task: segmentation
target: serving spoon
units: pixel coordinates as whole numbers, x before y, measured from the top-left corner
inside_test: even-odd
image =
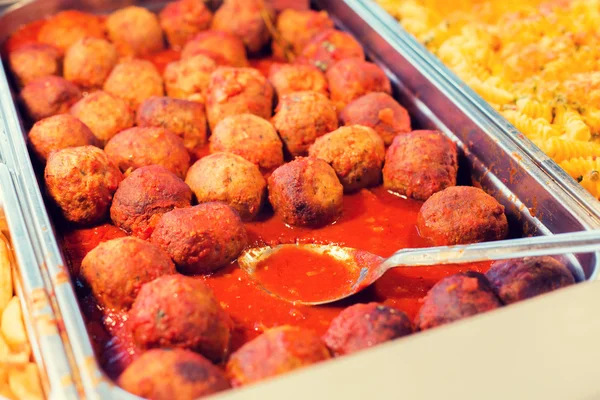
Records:
[[[570,253],[582,253],[600,251],[600,230],[516,239],[462,245],[422,248],[403,249],[386,258],[362,250],[334,245],[306,244],[285,244],[253,248],[244,251],[238,259],[238,264],[262,289],[276,296],[295,304],[312,305],[320,305],[342,300],[370,286],[392,268],[404,268],[476,262],[548,255],[556,255]],[[321,298],[307,300],[286,298],[285,294],[275,293],[264,285],[257,273],[258,268],[265,265],[274,255],[286,250],[306,251],[308,257],[312,253],[320,257],[328,256],[342,264],[348,269],[352,278],[346,286]]]

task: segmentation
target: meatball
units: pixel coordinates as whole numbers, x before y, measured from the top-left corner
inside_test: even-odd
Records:
[[[273,9],[267,4],[261,0],[224,0],[223,4],[219,8],[214,15],[211,28],[214,30],[228,32],[236,36],[242,40],[247,50],[251,53],[257,53],[270,41],[270,33],[264,19],[262,13],[266,13],[268,18],[273,19],[274,13]]]
[[[51,153],[48,159],[44,174],[46,187],[49,195],[60,209],[64,218],[70,222],[80,224],[91,224],[99,222],[106,218],[114,194],[123,177],[120,171],[112,163],[103,151],[93,146],[82,146],[64,149]]]
[[[494,293],[485,275],[477,272],[469,271],[450,276],[441,280],[432,287],[427,294],[419,311],[416,322],[417,327],[422,331],[501,307],[502,303]]]
[[[52,152],[66,148],[90,145],[95,146],[99,146],[99,142],[88,127],[78,119],[66,114],[61,114],[38,121],[29,132],[28,138],[31,148],[36,156],[41,162],[45,163],[48,157]]]
[[[432,195],[422,206],[419,212],[417,222],[420,235],[432,241],[437,246],[474,243],[486,241],[506,239],[508,232],[508,225],[503,206],[492,197],[479,188],[463,186],[452,186]]]
[[[278,97],[294,92],[303,91],[312,91],[321,93],[326,96],[328,96],[327,82],[322,72],[315,67],[308,65],[284,64],[274,64],[270,67],[269,76],[269,80],[276,92]]]
[[[312,331],[290,326],[282,326],[267,330],[266,332],[242,346],[242,347],[232,354],[226,366],[227,373],[231,380],[233,386],[240,386],[255,382],[313,364],[330,358],[329,352],[316,333]]]
[[[456,186],[457,172],[458,166],[456,145],[437,131],[416,131],[403,135],[397,136],[387,151],[383,170],[384,188],[418,200],[426,200],[436,193],[448,187]]]
[[[276,27],[280,35],[282,42],[289,46],[289,50],[295,56],[299,55],[312,38],[321,32],[330,29],[334,28],[334,23],[329,17],[326,11],[284,9],[277,18]],[[285,59],[285,54],[284,50],[279,42],[275,40],[272,43],[273,55],[279,59]]]
[[[206,104],[207,108],[207,116],[211,130],[215,128],[216,124],[228,116],[246,113],[253,114],[266,119],[272,116],[273,89],[266,79],[258,70],[251,68],[220,67],[212,75],[209,84]]]
[[[203,105],[199,103],[195,102],[165,97],[152,97],[142,103],[138,109],[136,120],[138,126],[143,127],[161,127],[179,136],[183,139],[183,143],[190,155],[194,159],[200,158],[202,149],[207,141],[207,123]]]
[[[331,100],[333,101],[339,111],[342,111],[345,106],[354,100],[370,92],[381,92],[391,94],[391,83],[383,70],[375,64],[357,58],[353,58],[340,61],[327,70],[326,75],[329,87]]]
[[[36,79],[27,84],[20,93],[21,101],[27,114],[34,122],[54,115],[67,113],[70,107],[81,98],[82,94],[77,86],[61,77],[55,76],[44,76]]]
[[[287,224],[294,226],[305,226],[318,227],[334,221],[341,215],[343,207],[343,186],[339,181],[333,168],[323,160],[310,157],[305,158],[299,158],[276,169],[269,178],[268,185],[269,199],[277,215]]]
[[[209,28],[212,20],[212,13],[205,5],[203,0],[178,0],[166,5],[159,15],[160,25],[165,33],[169,43],[173,49],[179,50],[191,39],[199,32]]]
[[[64,52],[72,45],[84,37],[105,38],[105,27],[102,18],[95,15],[74,10],[68,10],[57,13],[47,20],[41,28],[38,34],[38,40],[39,42],[55,46]]]
[[[281,97],[272,121],[282,140],[288,152],[293,156],[303,156],[307,154],[309,148],[317,138],[337,129],[338,125],[337,113],[334,105],[326,96],[320,93],[308,91],[289,93]]]
[[[115,193],[110,211],[110,215],[114,224],[128,233],[143,239],[149,239],[158,221],[163,214],[176,208],[191,207],[192,191],[184,182],[174,174],[160,165],[149,165],[137,169],[122,181]]]
[[[257,165],[265,172],[284,164],[282,143],[275,129],[271,123],[257,116],[250,114],[240,114],[228,117],[219,122],[212,133],[210,140],[210,146],[211,152],[228,152],[236,154]]]
[[[103,146],[109,140],[120,131],[133,127],[134,121],[133,113],[126,102],[117,97],[103,91],[95,91],[77,102],[70,108],[70,114],[77,118],[87,125]]]
[[[349,58],[365,59],[365,55],[362,47],[359,42],[347,33],[332,29],[327,29],[314,37],[304,48],[296,61],[301,64],[309,64],[314,66],[325,72],[338,61]]]
[[[342,127],[332,132],[318,138],[309,150],[309,155],[324,160],[333,167],[346,192],[352,192],[363,188],[377,185],[381,181],[382,167],[385,156],[385,147],[383,141],[373,129],[357,125],[346,127]]]
[[[139,397],[157,400],[193,400],[228,389],[230,385],[228,380],[222,370],[200,355],[188,350],[180,349],[153,349],[144,353],[125,369],[119,378],[119,385],[125,390]]]
[[[208,286],[199,279],[176,274],[160,277],[142,286],[132,306],[128,316],[128,325],[135,343],[142,349],[161,347],[183,348],[195,351],[215,362],[223,360],[228,354],[231,335],[232,323],[228,316],[221,307]]]
[[[94,89],[101,88],[104,82],[118,61],[118,54],[115,46],[111,43],[104,39],[87,37],[77,42],[66,51],[64,62],[64,77],[70,81],[85,89]]]
[[[387,93],[377,92],[372,92],[358,98],[349,103],[340,113],[340,122],[345,125],[363,125],[374,129],[383,140],[387,147],[391,144],[395,136],[406,133],[411,132],[411,124],[408,112]]]
[[[104,90],[108,93],[122,99],[127,103],[131,110],[136,110],[143,101],[153,96],[163,96],[164,94],[162,78],[155,66],[150,61],[136,59],[132,59],[118,64],[111,72],[104,84]]]
[[[53,75],[57,76],[61,74],[62,57],[59,49],[51,45],[39,43],[32,43],[21,47],[11,52],[8,56],[9,66],[19,86],[22,87],[28,84],[37,78]]]
[[[518,259],[498,261],[494,262],[486,274],[493,288],[501,300],[506,304],[510,304],[571,285],[575,283],[574,277],[566,266],[552,257],[546,256],[541,257],[529,257],[522,259]]]
[[[257,166],[241,157],[230,153],[216,153],[198,160],[188,171],[186,182],[194,193],[198,203],[203,203],[217,201],[225,203],[237,211],[242,220],[249,221],[255,218],[262,207],[266,196],[266,183]]]
[[[164,77],[165,87],[167,95],[171,97],[195,101],[205,104],[206,95],[211,75],[217,67],[216,61],[205,55],[199,54],[188,58],[172,62],[167,65],[164,72]]]
[[[162,128],[134,127],[121,132],[115,136],[106,144],[105,149],[107,155],[121,170],[127,174],[140,167],[156,164],[164,167],[182,179],[185,177],[190,163],[190,157],[181,138],[174,134]]]
[[[332,321],[323,339],[328,348],[337,356],[349,354],[398,338],[409,335],[413,332],[412,322],[405,313],[394,308],[379,303],[369,303],[367,304],[356,304],[345,309]]]
[[[181,54],[181,58],[185,59],[193,56],[199,54],[209,55],[213,54],[225,60],[227,64],[236,67],[246,67],[248,63],[245,47],[241,39],[231,33],[212,30],[208,30],[200,33],[185,45]]]
[[[245,227],[236,211],[224,203],[213,202],[201,204],[190,208],[176,209],[165,214],[158,222],[150,239],[167,251],[175,262],[180,272],[189,274],[202,273],[210,273],[228,264],[237,258],[247,243],[247,235]]]
[[[106,21],[106,26],[110,40],[114,43],[118,51],[121,56],[142,56],[149,55],[164,49],[163,34],[157,16],[153,13],[144,8],[135,6],[129,6],[115,11],[109,15]]]
[[[133,237],[123,237],[114,239],[101,243],[87,254],[81,264],[80,275],[90,288],[95,298],[102,306],[117,310],[130,308],[139,292],[142,285],[164,275],[176,274],[175,266],[167,254],[159,247],[149,242]]]

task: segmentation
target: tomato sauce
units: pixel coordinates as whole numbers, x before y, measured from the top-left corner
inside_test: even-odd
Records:
[[[16,32],[12,34],[4,44],[3,49],[3,55],[6,56],[11,52],[25,45],[36,43],[38,42],[38,34],[41,29],[46,21],[44,20],[40,20],[21,26]]]
[[[172,49],[168,49],[163,51],[149,55],[144,58],[153,63],[156,67],[161,75],[163,74],[166,67],[170,62],[176,61],[180,59],[180,52],[176,50]]]

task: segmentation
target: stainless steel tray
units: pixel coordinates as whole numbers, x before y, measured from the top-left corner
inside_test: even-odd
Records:
[[[341,27],[349,31],[362,41],[370,58],[382,66],[393,81],[396,98],[409,110],[415,128],[432,128],[440,130],[457,143],[462,151],[461,176],[463,180],[472,178],[505,205],[514,236],[551,234],[598,228],[600,220],[540,169],[522,149],[506,137],[503,131],[427,63],[417,57],[414,51],[394,36],[388,27],[379,23],[360,1],[348,0],[319,0],[314,3],[319,8],[327,10]],[[88,398],[133,398],[107,379],[98,365],[70,280],[64,278],[64,260],[43,201],[27,151],[22,126],[10,92],[4,69],[0,67],[0,116],[5,121],[7,134],[0,139],[0,155],[15,177],[18,194],[36,253],[40,255],[39,264],[51,279],[55,297],[68,337],[64,345],[72,352],[76,370],[80,372],[82,395]],[[137,3],[152,8],[165,2],[157,1],[38,0],[22,2],[8,9],[0,19],[0,41],[4,41],[13,31],[21,25],[62,9],[73,8],[103,13],[127,4]],[[599,261],[597,253],[570,258],[570,265],[578,281],[596,279]]]

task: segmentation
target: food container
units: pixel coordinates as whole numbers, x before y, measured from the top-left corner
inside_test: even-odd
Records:
[[[504,131],[445,78],[418,56],[416,51],[397,38],[390,27],[380,24],[361,2],[349,0],[321,0],[314,3],[315,7],[327,10],[342,29],[346,29],[362,42],[369,57],[383,68],[392,80],[396,98],[409,110],[415,128],[438,129],[457,143],[462,153],[461,181],[481,186],[505,205],[513,237],[559,233],[599,228],[600,224],[598,217],[583,205],[582,201],[574,196],[539,167],[525,151],[507,137]],[[80,312],[72,283],[66,275],[65,262],[44,203],[26,147],[23,128],[10,92],[6,75],[3,68],[0,72],[0,110],[7,134],[0,143],[0,152],[9,169],[14,173],[17,194],[30,231],[30,236],[40,258],[37,263],[43,273],[48,275],[58,311],[62,317],[66,334],[64,345],[72,352],[75,370],[80,374],[81,395],[87,398],[133,398],[110,381],[101,370]],[[40,0],[20,3],[8,9],[0,19],[0,42],[4,40],[21,25],[64,9],[72,8],[101,13],[133,3],[141,4],[153,9],[164,3],[156,1],[112,1]],[[599,261],[597,253],[569,257],[569,265],[578,281],[596,279]],[[393,348],[403,343],[393,343],[387,356],[390,360],[394,359]],[[426,333],[430,336],[443,336],[443,331]],[[484,318],[493,319],[494,312]],[[353,363],[351,356],[344,363]],[[326,363],[316,368],[328,368]]]

